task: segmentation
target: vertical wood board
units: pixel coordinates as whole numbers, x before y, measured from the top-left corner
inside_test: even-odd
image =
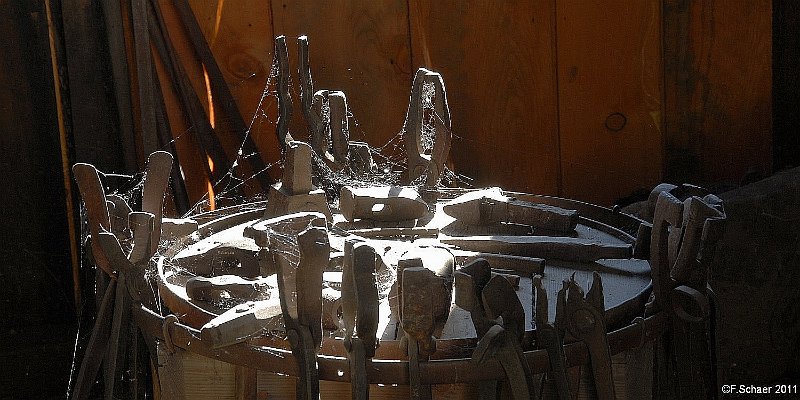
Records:
[[[234,1],[217,0],[213,1],[190,0],[190,4],[198,22],[236,102],[242,117],[266,164],[276,163],[280,158],[280,151],[275,133],[275,123],[277,116],[277,102],[274,96],[261,97],[265,90],[274,90],[275,78],[270,78],[273,57],[273,35],[271,8],[269,2],[256,0]],[[275,177],[280,177],[276,167],[268,171]],[[238,147],[230,150],[233,156]],[[266,86],[269,78],[271,87]]]
[[[771,2],[767,0],[736,2],[673,0],[665,2],[665,82],[667,174],[671,179],[708,183],[727,181],[737,183],[750,171],[765,174],[771,170],[772,88],[772,14]]]
[[[661,179],[662,163],[661,6],[658,0],[638,1],[640,2],[612,1],[558,2],[557,27],[559,109],[563,196],[608,205],[640,188],[649,189]]]
[[[401,0],[389,0],[381,2],[355,2],[341,1],[319,2],[288,2],[273,0],[272,4],[274,29],[275,35],[287,35],[291,68],[296,75],[297,67],[297,53],[296,36],[307,35],[309,39],[310,65],[315,89],[344,90],[353,117],[350,121],[350,139],[366,141],[373,146],[382,146],[401,131],[408,102],[411,84],[410,51],[408,41],[408,16],[406,2]],[[295,117],[289,128],[296,139],[305,140],[308,136],[305,124],[298,122],[301,118],[299,83],[295,74],[292,78],[292,91]]]
[[[455,3],[419,0],[409,0],[414,69],[424,66],[442,74],[447,88],[454,136],[450,155],[456,172],[474,178],[476,186],[498,185],[507,189],[544,194],[558,194],[560,173],[555,70],[554,1],[498,3],[472,1]]]
[[[165,400],[176,399],[195,399],[199,400],[208,399],[223,399],[238,400],[236,396],[236,366],[196,354],[179,348],[172,354],[167,351],[164,344],[159,342],[157,347],[158,369],[160,388],[160,397]]]

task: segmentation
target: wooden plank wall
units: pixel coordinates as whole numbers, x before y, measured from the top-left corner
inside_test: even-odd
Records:
[[[562,171],[562,196],[607,204],[630,194],[637,189],[652,187],[660,181],[662,164],[662,132],[661,128],[662,90],[661,85],[660,0],[650,0],[633,2],[593,0],[579,2],[559,1],[557,9],[557,37],[559,118]]]
[[[402,128],[413,70],[423,66],[442,72],[447,87],[455,135],[450,159],[456,172],[473,178],[475,186],[498,185],[508,189],[569,197],[609,205],[639,189],[647,190],[661,180],[698,183],[735,181],[754,168],[765,174],[771,169],[771,102],[770,1],[725,3],[675,0],[569,2],[560,0],[534,0],[495,4],[477,1],[447,2],[425,0],[337,1],[316,4],[275,0],[235,2],[190,0],[193,9],[247,122],[253,117],[271,66],[273,36],[283,34],[289,38],[291,64],[296,62],[295,36],[308,34],[315,89],[340,89],[346,92],[352,112],[351,137],[380,146],[396,135]],[[268,97],[263,108],[269,110],[253,133],[266,161],[279,159],[273,131],[275,98]],[[298,106],[290,129],[302,139],[306,131]],[[198,92],[205,90],[200,69],[191,78]],[[299,105],[299,83],[293,82],[294,103]]]
[[[442,73],[447,89],[454,135],[451,156],[457,173],[474,178],[477,186],[495,185],[520,191],[558,195],[561,178],[559,156],[557,93],[554,38],[555,20],[555,3],[545,1],[535,2],[497,2],[468,1],[455,3],[434,1],[410,0],[413,66],[424,66]]]
[[[737,183],[748,173],[767,174],[771,171],[772,155],[772,69],[772,17],[771,0],[732,2],[688,0],[665,0],[664,5],[664,19],[665,139],[665,168],[667,179],[708,183],[726,181]]]

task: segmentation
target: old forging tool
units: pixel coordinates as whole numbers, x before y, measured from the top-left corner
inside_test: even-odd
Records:
[[[107,274],[112,277],[116,276],[116,272],[109,262],[96,239],[100,232],[104,231],[108,232],[112,230],[107,201],[104,188],[97,170],[94,166],[88,164],[78,163],[73,166],[73,171],[88,217],[89,236],[91,252],[95,264]]]
[[[264,216],[268,218],[304,211],[313,211],[322,213],[331,221],[331,212],[324,191],[313,186],[311,165],[312,159],[312,149],[306,142],[292,141],[286,144],[283,176],[280,182],[272,185],[268,193],[268,201]]]
[[[443,211],[458,220],[470,225],[486,225],[502,223],[510,223],[531,226],[557,232],[573,232],[578,222],[578,213],[574,210],[568,210],[558,207],[528,202],[504,195],[499,187],[490,188],[467,193],[452,200],[443,206]]]
[[[216,317],[201,327],[200,332],[201,339],[208,342],[214,349],[232,345],[246,340],[255,335],[262,333],[269,325],[280,326],[281,320],[281,307],[277,299],[268,299],[270,300],[250,301],[235,306]]]
[[[298,366],[297,399],[317,399],[319,395],[319,381],[316,356],[322,339],[322,293],[323,271],[329,261],[330,248],[324,215],[316,212],[302,212],[278,217],[255,224],[245,231],[245,235],[254,238],[259,245],[268,249],[277,268],[280,304],[288,338]]]
[[[713,293],[707,282],[708,270],[717,243],[724,231],[725,215],[720,199],[713,195],[691,196],[682,201],[672,194],[675,188],[667,188],[657,194],[653,215],[653,235],[650,251],[654,298],[656,307],[667,312],[672,322],[672,330],[668,333],[667,346],[660,346],[658,357],[665,359],[656,365],[659,375],[672,378],[673,386],[659,389],[675,397],[684,398],[709,398],[715,396],[717,385],[713,366],[714,356],[714,329],[715,309]],[[702,194],[695,191],[691,194]]]
[[[494,322],[489,320],[484,309],[481,294],[483,288],[488,282],[491,277],[491,270],[488,261],[482,258],[479,258],[472,261],[455,271],[454,275],[455,285],[455,303],[461,308],[469,312],[478,338],[483,337]]]
[[[552,325],[549,320],[547,292],[542,285],[542,277],[538,275],[533,278],[533,286],[535,293],[534,317],[536,333],[536,344],[547,351],[550,369],[547,373],[555,386],[559,400],[569,400],[573,399],[566,371],[566,361],[563,347],[564,333],[563,329],[555,328],[563,326],[561,322]],[[556,311],[556,320],[563,318],[564,312],[563,307],[564,301],[558,300],[557,307],[561,308]],[[558,295],[560,300],[566,295],[563,288]]]
[[[264,288],[270,288],[266,278],[252,280],[243,278],[238,275],[218,275],[209,277],[201,276],[196,276],[189,279],[185,285],[187,294],[190,299],[205,301],[219,301],[223,299],[223,292],[229,296],[237,299],[248,300],[255,300],[258,295],[262,292]]]
[[[494,358],[501,364],[506,377],[498,391],[498,398],[530,399],[533,389],[532,374],[523,353],[522,342],[525,329],[525,314],[524,309],[511,283],[501,275],[493,275],[481,291],[481,299],[486,317],[495,322],[480,339],[472,355],[472,362],[479,364]]]
[[[367,376],[367,372],[377,345],[377,330],[379,319],[379,300],[375,277],[378,260],[378,256],[373,247],[366,243],[349,239],[345,244],[343,263],[342,292],[342,308],[345,331],[344,345],[348,352],[352,398],[361,400],[369,398],[369,386]]]
[[[522,356],[520,327],[524,333],[524,311],[518,300],[511,283],[499,281],[504,279],[502,275],[492,273],[489,263],[484,259],[479,258],[458,269],[455,273],[456,296],[456,305],[470,312],[471,318],[480,342],[473,354],[473,362],[480,364],[491,358],[499,360],[506,374],[511,395],[517,398],[528,398],[533,386],[529,385],[530,372]],[[481,383],[480,392],[481,399],[493,399],[508,393],[498,393],[497,381]],[[488,298],[497,295],[510,297],[506,298]],[[502,317],[502,325],[498,325],[498,317]],[[513,332],[504,332],[508,328]]]
[[[308,126],[310,144],[315,153],[331,171],[338,171],[346,167],[350,173],[369,174],[375,167],[369,145],[363,142],[351,142],[349,132],[349,110],[346,96],[344,92],[336,90],[314,90],[309,58],[308,38],[304,35],[297,38],[299,58],[299,76],[303,116]]]
[[[288,57],[288,50],[285,36],[281,35],[275,38],[275,55],[277,67],[277,79],[276,88],[278,103],[278,117],[276,127],[276,134],[278,142],[282,152],[285,152],[288,144],[294,140],[289,130],[289,124],[292,118],[293,110],[290,88],[290,69]]]
[[[133,212],[123,199],[114,195],[106,196],[97,170],[93,166],[86,164],[74,164],[73,171],[88,213],[92,254],[97,265],[111,277],[118,277],[119,268],[128,268],[137,265],[141,270],[157,250],[160,240],[164,194],[167,189],[172,162],[172,157],[169,152],[158,151],[149,156],[143,187],[142,212]],[[127,231],[132,231],[133,247],[127,257],[119,241],[128,242]],[[131,296],[139,302],[142,294],[141,288],[129,287]],[[128,281],[127,285],[141,284],[144,280],[144,271],[138,271],[130,277],[137,276],[142,272],[141,282]],[[125,224],[115,221],[128,212],[125,216]],[[129,269],[129,273],[135,270]]]
[[[106,196],[97,170],[89,164],[74,164],[73,171],[87,210],[92,253],[95,263],[115,281],[117,285],[108,285],[106,294],[114,296],[113,311],[100,309],[98,315],[110,315],[110,321],[97,320],[78,377],[72,398],[85,398],[98,371],[99,364],[90,361],[105,352],[105,388],[107,396],[113,395],[117,375],[122,373],[119,369],[127,359],[131,370],[137,373],[137,330],[131,319],[131,306],[142,304],[153,309],[157,306],[156,299],[145,278],[145,269],[158,248],[164,195],[168,185],[173,156],[166,152],[159,151],[150,155],[145,176],[141,212],[132,212],[126,202],[118,196]],[[155,343],[149,339],[147,346],[151,353],[155,355]],[[142,389],[133,382],[130,389],[134,394]],[[128,255],[124,249],[132,239],[132,246]],[[100,306],[111,307],[111,303],[104,301]],[[110,330],[102,325],[111,323]],[[118,220],[124,218],[125,224]],[[130,230],[132,237],[127,237]]]
[[[404,221],[422,218],[428,211],[428,205],[414,188],[410,187],[388,186],[378,186],[362,188],[343,186],[340,193],[340,210],[343,216],[349,221],[357,219],[364,219],[376,221]]]
[[[412,399],[431,399],[432,395],[430,385],[423,385],[421,379],[420,362],[426,361],[436,348],[435,340],[433,334],[435,326],[433,312],[431,305],[435,300],[430,289],[431,283],[438,280],[434,272],[422,267],[410,267],[403,270],[402,274],[401,311],[402,325],[405,335],[409,365],[410,394]]]
[[[563,310],[564,318],[557,316],[556,323],[564,327],[558,327],[576,339],[584,342],[588,348],[594,383],[595,388],[599,399],[615,399],[615,391],[612,373],[611,357],[606,335],[605,306],[601,276],[595,270],[591,287],[585,297],[582,288],[574,281],[574,276],[564,283],[565,295],[559,292],[557,314]]]
[[[309,60],[308,39],[305,35],[297,38],[299,57],[299,69],[302,107],[304,116],[309,128],[311,146],[316,153],[331,169],[336,170],[343,168],[346,164],[348,159],[349,133],[347,101],[344,93],[340,91],[320,90],[315,92],[311,72]]]
[[[441,75],[420,67],[416,72],[412,87],[411,97],[403,130],[403,139],[408,159],[408,168],[405,181],[409,184],[417,181],[421,178],[423,184],[427,187],[434,187],[438,184],[445,167],[451,144],[452,137],[450,116],[444,84]],[[432,120],[435,132],[432,147],[426,141],[425,123]]]
[[[463,237],[442,237],[441,242],[459,247],[464,250],[490,253],[507,254],[528,257],[535,257],[580,262],[590,262],[608,258],[630,258],[632,253],[632,246],[628,244],[617,243],[611,244],[598,242],[598,240],[570,237],[532,236],[467,236]]]
[[[447,249],[435,247],[421,247],[410,253],[398,261],[398,284],[400,321],[405,335],[402,340],[406,347],[409,363],[409,377],[411,397],[415,399],[431,399],[431,385],[423,385],[421,379],[420,362],[425,362],[436,350],[436,341],[433,334],[442,328],[449,314],[452,296],[454,257]]]
[[[235,237],[224,240],[212,241],[203,240],[191,245],[191,250],[175,256],[174,260],[195,271],[197,275],[206,276],[215,275],[213,276],[234,274],[242,277],[255,278],[261,273],[257,255],[260,249],[253,241],[243,237]]]

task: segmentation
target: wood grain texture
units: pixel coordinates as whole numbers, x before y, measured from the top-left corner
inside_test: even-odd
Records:
[[[177,83],[172,80],[167,70],[169,61],[162,58],[158,52],[154,52],[153,60],[160,85],[160,91],[164,104],[167,117],[175,147],[179,157],[190,205],[203,198],[207,190],[206,168],[204,164],[206,160],[200,153],[200,144],[195,135],[192,134],[193,129],[188,119],[188,113],[181,104],[180,96],[177,90]],[[174,15],[164,12],[165,22],[170,23],[176,23]],[[170,14],[172,19],[167,19]],[[162,11],[166,6],[162,5]]]
[[[661,62],[661,8],[658,0],[636,2],[616,1],[589,1],[579,2],[559,1],[557,12],[559,109],[563,196],[608,205],[639,188],[650,188],[660,180],[662,165],[662,130],[661,115],[662,107]]]
[[[271,8],[269,2],[257,0],[233,1],[218,0],[214,1],[200,0],[189,0],[191,7],[228,85],[246,125],[251,128],[250,133],[266,164],[277,162],[280,158],[280,152],[274,130],[277,116],[277,103],[274,97],[267,97],[262,100],[262,94],[270,74],[273,57],[273,35]],[[269,170],[273,177],[280,176],[276,167]]]
[[[258,399],[295,399],[295,378],[258,371]],[[451,385],[432,385],[433,394],[435,399],[447,400],[468,399],[477,398],[478,389],[476,384],[453,384]],[[375,400],[405,400],[410,398],[409,385],[384,385],[370,384],[369,398]],[[320,398],[325,399],[351,399],[351,388],[349,382],[320,381]]]
[[[347,95],[348,104],[354,116],[350,123],[350,140],[365,141],[374,146],[381,146],[401,131],[407,107],[412,78],[408,37],[408,17],[406,0],[390,0],[379,2],[360,1],[292,2],[272,0],[274,30],[276,35],[287,35],[290,61],[294,72],[297,68],[297,53],[296,36],[307,35],[309,39],[310,64],[315,90],[327,89],[343,91]],[[298,80],[294,75],[292,94],[297,109],[289,130],[297,140],[306,140],[309,134],[304,122],[298,122],[300,101]]]
[[[772,2],[765,0],[732,3],[716,1],[671,0],[664,2],[665,118],[665,140],[667,176],[672,180],[705,183],[725,181],[738,182],[750,171],[766,174],[771,170],[772,88],[772,49]]]
[[[474,178],[476,186],[498,185],[507,189],[546,194],[558,194],[560,175],[555,69],[554,1],[531,1],[496,3],[473,1],[455,3],[434,1],[409,0],[411,40],[413,52],[412,65],[415,69],[422,66],[441,73],[448,91],[453,133],[451,157],[456,172]]]
[[[222,399],[237,400],[237,370],[237,366],[201,356],[179,348],[172,354],[167,351],[163,343],[159,343],[157,349],[158,369],[161,397],[165,399]]]

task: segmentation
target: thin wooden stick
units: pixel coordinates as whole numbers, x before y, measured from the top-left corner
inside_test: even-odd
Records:
[[[70,245],[70,258],[72,270],[73,286],[73,292],[76,312],[80,315],[81,294],[79,253],[76,235],[75,216],[73,200],[72,182],[69,165],[70,163],[67,140],[66,120],[61,90],[61,78],[59,72],[57,52],[57,34],[53,19],[50,0],[46,0],[45,4],[47,16],[49,42],[53,83],[56,99],[56,106],[59,134],[59,142],[61,153],[62,174],[65,193],[66,214]]]

